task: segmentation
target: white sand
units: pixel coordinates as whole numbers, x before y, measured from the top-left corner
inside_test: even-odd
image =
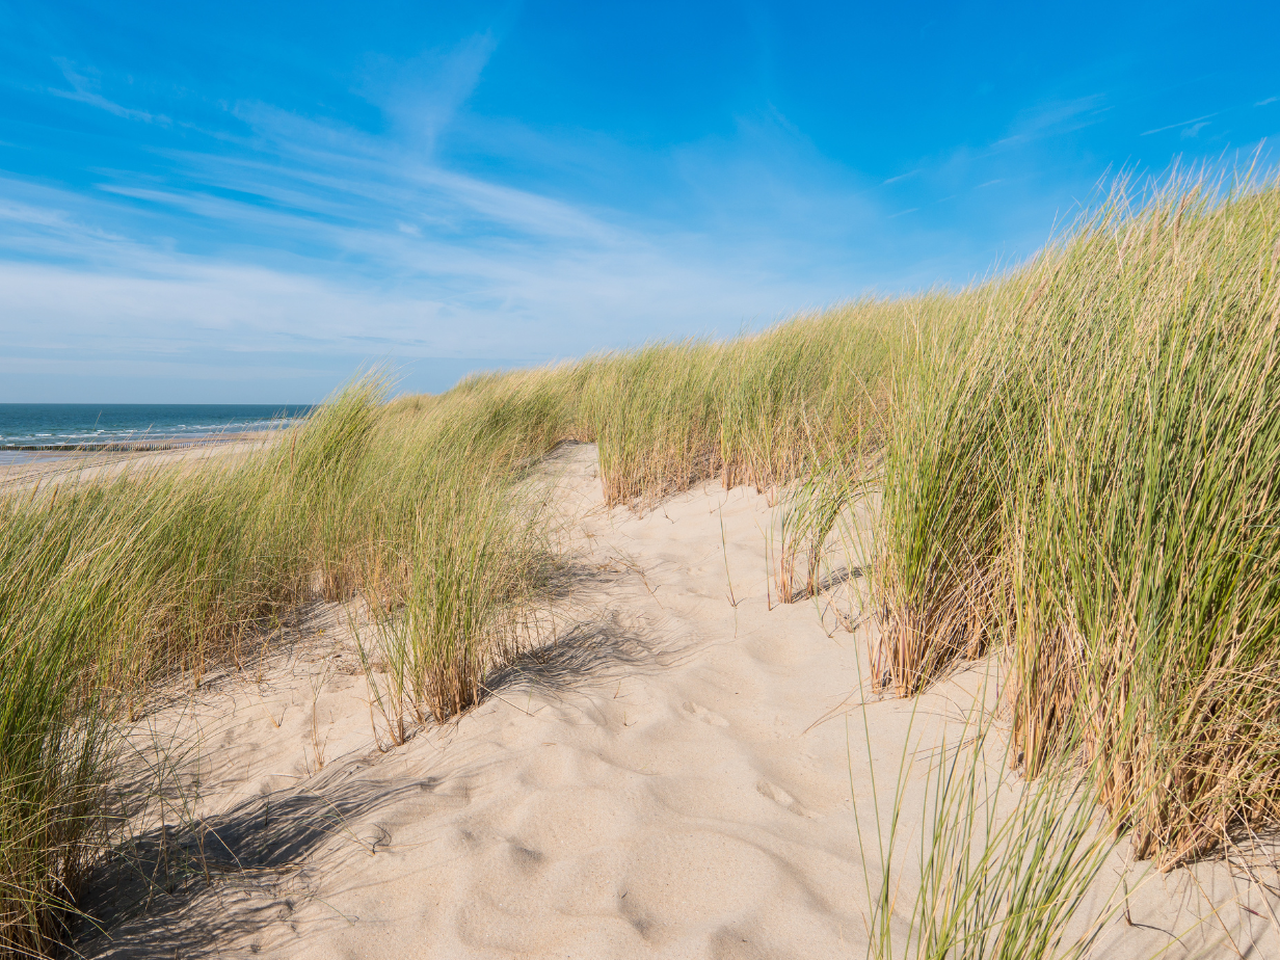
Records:
[[[868,896],[855,815],[870,846],[875,827],[864,716],[886,816],[914,709],[913,743],[929,747],[973,705],[982,667],[940,684],[914,703],[880,699],[858,707],[870,623],[847,633],[839,618],[860,615],[856,577],[815,601],[769,607],[767,541],[778,514],[756,493],[706,486],[642,514],[602,508],[592,446],[565,448],[555,462],[566,473],[558,501],[582,580],[556,611],[557,641],[496,681],[493,696],[453,725],[421,727],[408,742],[391,748],[354,651],[352,628],[338,609],[321,608],[265,663],[222,678],[138,723],[124,781],[165,783],[131,827],[142,831],[121,891],[97,890],[109,931],[81,947],[95,957],[550,957],[809,958],[866,956]],[[1130,897],[1131,927],[1120,914],[1107,923],[1095,957],[1152,956],[1182,935],[1163,956],[1280,956],[1271,902],[1218,861],[1150,881]],[[903,836],[919,837],[926,755],[903,798]],[[911,910],[918,855],[904,848],[899,913]],[[1086,907],[1095,908],[1115,883],[1117,854]],[[171,827],[163,843],[156,817]]]

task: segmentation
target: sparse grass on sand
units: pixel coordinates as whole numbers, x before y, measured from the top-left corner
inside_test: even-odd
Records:
[[[857,302],[728,342],[661,344],[544,369],[470,378],[443,396],[386,399],[379,377],[363,378],[263,450],[186,469],[137,463],[113,478],[62,481],[0,499],[0,953],[17,956],[52,952],[86,864],[99,848],[99,789],[110,775],[112,719],[139,710],[156,681],[238,661],[244,643],[307,598],[364,599],[380,628],[370,656],[388,667],[377,694],[395,737],[412,718],[447,719],[479,700],[484,673],[508,654],[553,556],[528,468],[562,439],[596,440],[609,503],[641,503],[711,478],[790,496],[780,584],[784,599],[816,591],[819,549],[851,500],[872,484],[883,496],[872,579],[884,628],[875,659],[876,685],[911,695],[963,659],[998,654],[1020,765],[1032,776],[1087,759],[1088,788],[1135,837],[1137,851],[1166,867],[1208,852],[1237,828],[1275,820],[1280,808],[1280,667],[1276,639],[1280,607],[1280,379],[1275,356],[1280,307],[1280,185],[1203,186],[1178,181],[1133,203],[1124,191],[1022,268],[962,292]],[[1023,800],[1029,825],[1061,811],[1071,889],[1045,886],[1046,908],[1071,900],[1096,861],[1075,797],[1044,790]],[[1030,884],[1016,857],[1040,843],[1033,834],[1006,861],[1009,889],[945,887],[945,896],[998,898]],[[964,824],[978,817],[961,770],[940,795]],[[1011,929],[1010,948],[1045,955],[1051,943]],[[939,871],[967,862],[969,847],[938,850]]]

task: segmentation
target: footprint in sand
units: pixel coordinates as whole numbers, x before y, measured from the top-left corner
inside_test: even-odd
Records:
[[[808,810],[784,789],[766,780],[759,780],[756,789],[761,795],[774,802],[796,815],[807,818],[813,817]]]
[[[691,717],[713,726],[722,727],[728,726],[728,721],[722,716],[692,701],[686,701],[682,706],[682,710]]]

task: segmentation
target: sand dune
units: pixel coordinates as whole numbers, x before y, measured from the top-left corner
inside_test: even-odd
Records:
[[[886,809],[904,747],[928,749],[970,712],[993,665],[979,664],[910,701],[863,699],[869,620],[862,620],[857,550],[831,556],[835,586],[813,602],[771,604],[769,541],[779,512],[754,491],[706,486],[641,512],[603,508],[593,446],[564,447],[551,464],[561,477],[555,498],[576,580],[553,612],[554,640],[491,678],[492,696],[454,724],[421,726],[406,743],[392,746],[356,653],[355,636],[368,628],[355,608],[315,607],[273,642],[265,658],[156,709],[135,724],[121,772],[122,810],[136,839],[92,884],[103,932],[87,931],[80,948],[94,957],[608,957],[822,958],[866,955],[868,890],[857,825],[870,837],[876,799]],[[1259,956],[1280,956],[1273,901],[1222,860],[1142,882],[1132,868],[1129,909],[1108,919],[1094,956]],[[903,835],[919,837],[925,799],[922,775],[902,794]],[[1116,853],[1080,913],[1079,929],[1115,887],[1124,859]],[[908,854],[900,899],[909,903],[914,879]],[[997,757],[990,776],[1008,777]]]

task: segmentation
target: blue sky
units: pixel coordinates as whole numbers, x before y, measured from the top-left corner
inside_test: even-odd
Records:
[[[662,338],[732,333],[851,297],[962,283],[1031,254],[1111,173],[1248,157],[1280,132],[1280,7],[1273,4],[887,4],[713,3],[287,4],[0,3],[0,401],[305,402],[319,399],[364,364],[391,361],[407,389],[442,389],[467,369],[543,361]]]

